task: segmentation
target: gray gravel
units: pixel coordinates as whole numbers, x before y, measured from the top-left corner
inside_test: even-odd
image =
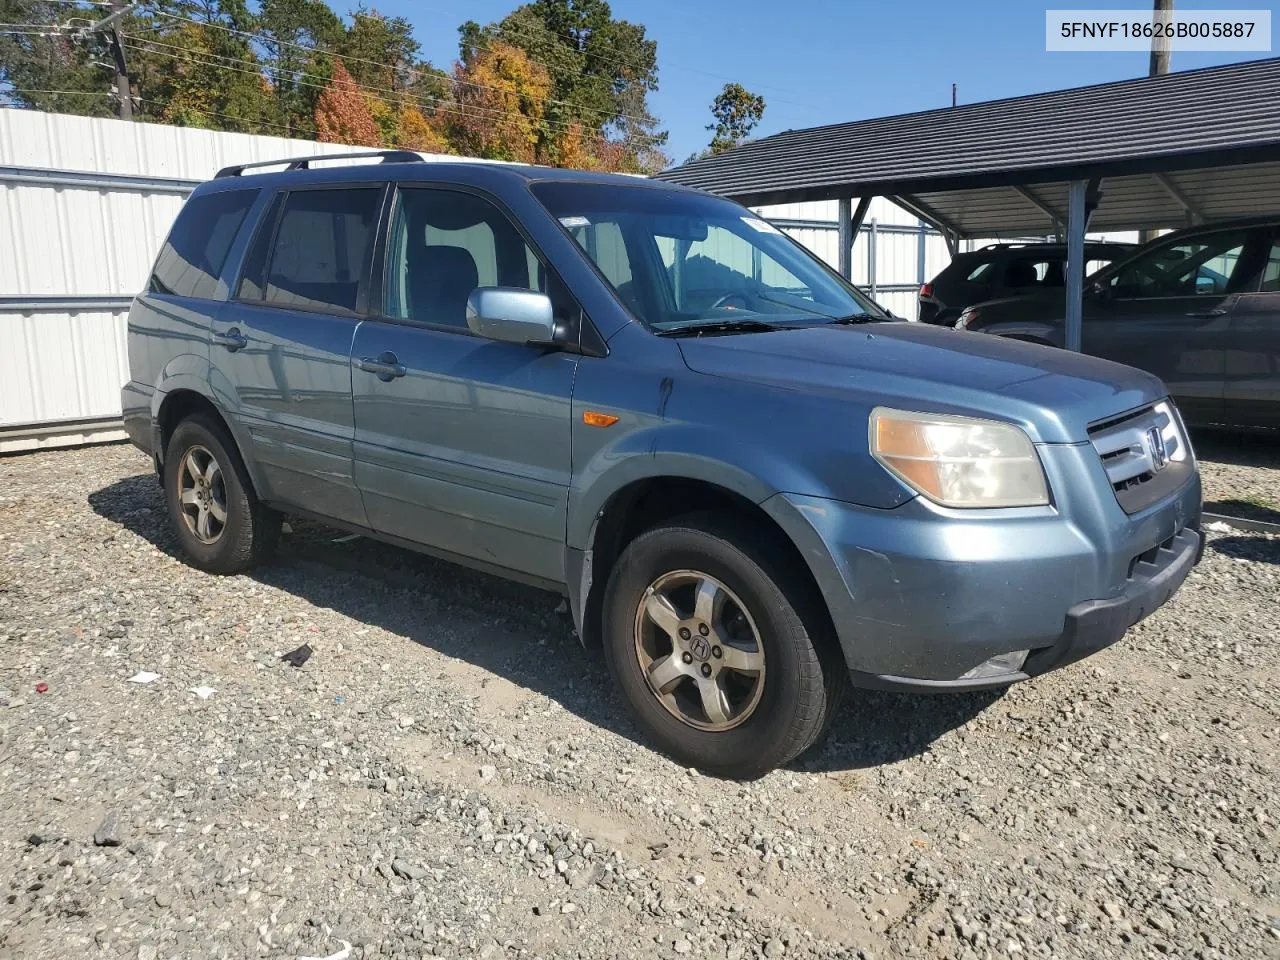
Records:
[[[114,446],[0,459],[0,803],[4,898],[0,905],[0,957],[327,957],[351,945],[350,957],[1146,957],[1280,957],[1280,851],[1277,796],[1280,541],[1233,531],[1219,533],[1180,595],[1111,651],[1003,694],[924,698],[855,692],[824,747],[792,767],[745,786],[679,768],[641,742],[610,691],[601,662],[580,652],[557,598],[369,542],[296,520],[278,561],[250,576],[214,579],[176,559],[157,485],[136,450]],[[1280,469],[1204,464],[1208,488],[1272,490]],[[301,669],[278,659],[305,642],[315,651]],[[141,670],[160,674],[151,684],[127,682]]]

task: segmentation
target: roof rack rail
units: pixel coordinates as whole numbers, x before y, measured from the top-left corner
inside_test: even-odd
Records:
[[[402,150],[378,150],[346,153],[328,154],[245,163],[222,168],[215,175],[215,179],[237,176],[252,168],[286,165],[286,171],[310,169],[311,162],[343,159],[380,158],[382,163],[424,162],[423,156],[413,152]]]

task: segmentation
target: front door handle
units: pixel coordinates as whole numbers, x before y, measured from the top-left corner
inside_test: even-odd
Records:
[[[1187,312],[1186,317],[1208,319],[1226,315],[1228,311],[1222,308],[1206,309]]]
[[[248,338],[243,335],[238,328],[232,327],[227,332],[222,334],[214,333],[212,337],[213,344],[224,346],[231,352],[235,352],[247,346],[248,342]]]
[[[394,353],[388,351],[381,354],[377,358],[369,357],[360,358],[356,362],[356,367],[362,371],[375,374],[380,380],[387,382],[405,375],[407,371],[405,366],[399,363],[398,359]]]

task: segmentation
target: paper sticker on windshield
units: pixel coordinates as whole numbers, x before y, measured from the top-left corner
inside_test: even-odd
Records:
[[[740,219],[747,225],[758,232],[778,234],[780,231],[770,223],[762,219],[744,216]]]
[[[560,218],[561,225],[568,229],[582,228],[590,226],[590,222],[588,218],[583,216],[568,216]]]

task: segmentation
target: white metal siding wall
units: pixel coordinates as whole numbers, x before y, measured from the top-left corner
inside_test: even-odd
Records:
[[[852,281],[870,294],[874,288],[875,300],[899,317],[915,320],[918,312],[917,292],[920,284],[942,270],[950,260],[944,239],[938,232],[886,198],[878,197],[872,200],[852,250]],[[791,224],[784,227],[785,231],[833,267],[839,266],[838,204],[834,201],[812,201],[754,208],[765,218]],[[799,224],[805,222],[821,222],[831,225],[824,228]],[[924,236],[924,255],[921,259],[921,232]],[[871,260],[874,247],[874,279]]]

